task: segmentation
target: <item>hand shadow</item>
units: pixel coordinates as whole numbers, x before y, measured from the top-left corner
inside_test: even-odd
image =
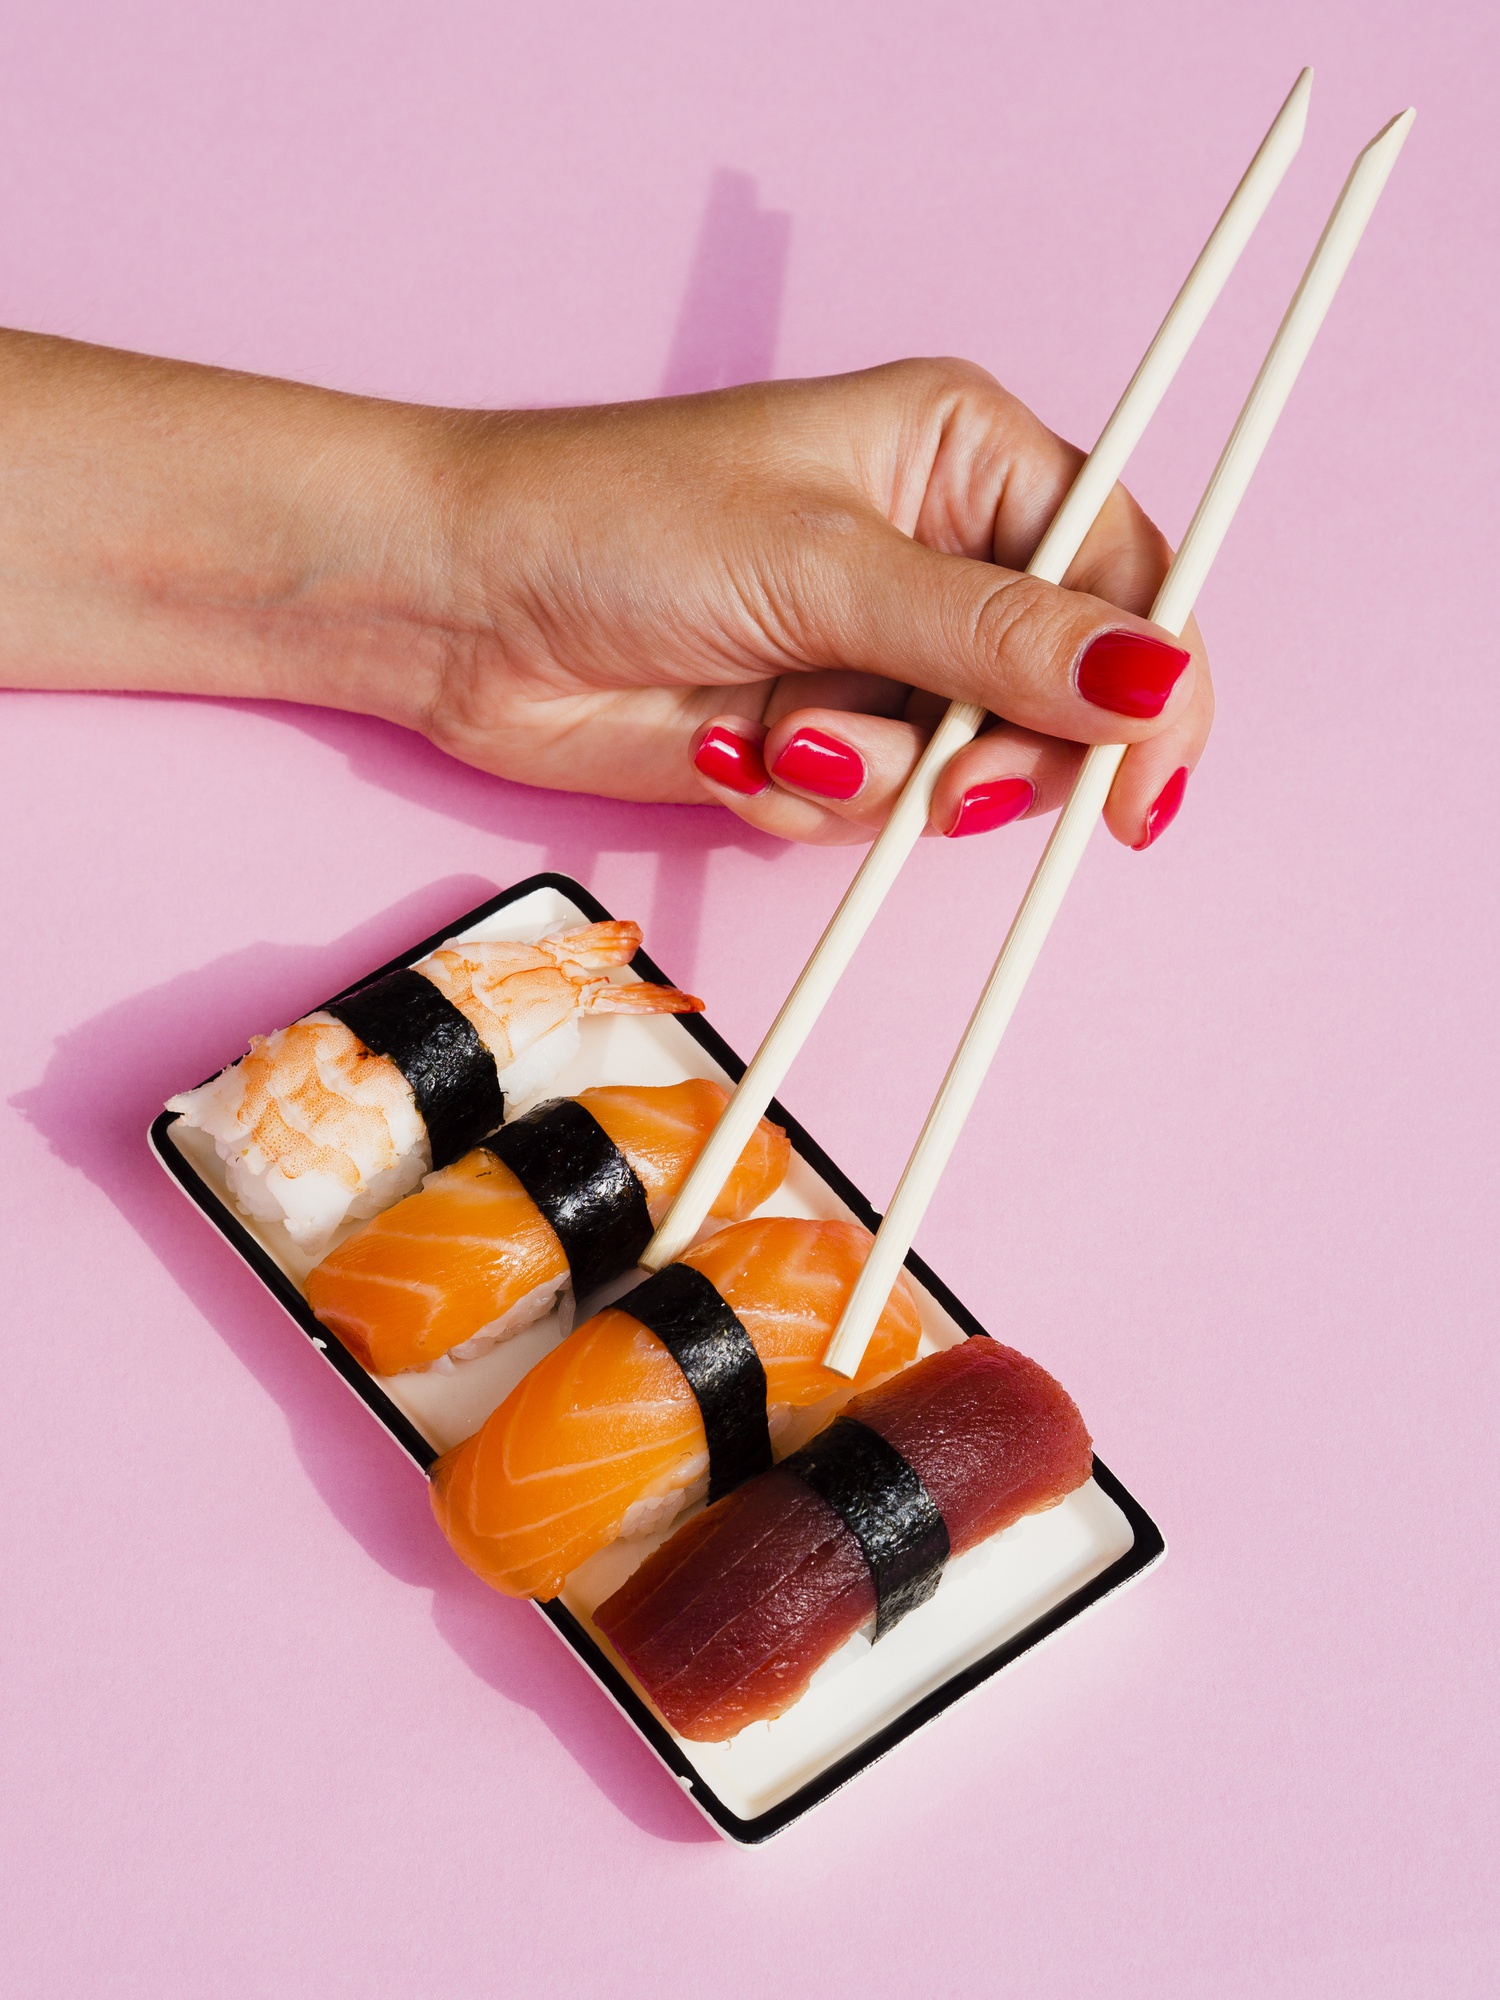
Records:
[[[255,944],[123,1001],[60,1037],[41,1082],[11,1100],[60,1157],[102,1190],[245,1367],[284,1412],[296,1454],[323,1502],[367,1553],[400,1581],[430,1592],[436,1629],[471,1670],[506,1699],[533,1711],[611,1802],[641,1829],[666,1840],[692,1842],[716,1837],[638,1739],[529,1606],[489,1591],[453,1557],[436,1526],[414,1467],[346,1391],[246,1268],[206,1227],[147,1154],[145,1131],[168,1094],[203,1077],[244,1048],[251,1033],[285,1022],[495,892],[489,881],[461,875],[432,885],[322,947]]]
[[[619,912],[642,923],[648,952],[678,982],[690,988],[695,973],[710,860],[715,850],[736,849],[774,863],[793,851],[786,842],[758,832],[716,805],[644,804],[528,787],[460,763],[414,732],[370,717],[286,703],[215,699],[215,706],[278,721],[340,752],[351,771],[371,785],[535,851],[517,874],[556,870],[593,886],[602,855],[654,855],[656,865],[649,906]],[[177,700],[183,697],[121,696],[133,700]]]

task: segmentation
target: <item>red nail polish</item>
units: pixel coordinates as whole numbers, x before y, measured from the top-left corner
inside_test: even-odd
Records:
[[[716,723],[707,730],[694,753],[693,762],[699,772],[714,782],[742,796],[754,796],[769,789],[770,783],[759,743],[739,735]]]
[[[986,832],[1012,822],[1029,810],[1035,799],[1035,787],[1025,778],[1013,777],[979,784],[966,791],[961,799],[956,820],[948,830],[948,838]]]
[[[1150,719],[1160,714],[1191,657],[1188,651],[1152,637],[1126,631],[1111,631],[1098,635],[1083,651],[1076,672],[1076,685],[1083,698],[1097,706],[1137,719]]]
[[[1145,851],[1173,821],[1181,807],[1189,774],[1187,767],[1179,767],[1169,778],[1147,813],[1144,837],[1134,845],[1134,851]]]
[[[771,767],[773,776],[817,796],[839,801],[852,799],[864,785],[866,774],[864,761],[853,748],[818,730],[803,728],[793,734]]]

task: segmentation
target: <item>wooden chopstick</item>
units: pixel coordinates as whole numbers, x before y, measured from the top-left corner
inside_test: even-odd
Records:
[[[978,731],[987,711],[973,703],[955,702],[949,707],[809,960],[640,1261],[645,1269],[655,1271],[687,1250],[927,824],[933,791],[945,765]],[[1027,568],[1029,574],[1060,583],[1301,144],[1312,82],[1312,70],[1303,69]]]
[[[825,1366],[847,1377],[853,1376],[1093,830],[1125,751],[1123,745],[1090,748],[922,1131],[824,1358]],[[1173,634],[1180,634],[1414,121],[1410,108],[1384,127],[1357,158],[1150,613],[1153,620]]]

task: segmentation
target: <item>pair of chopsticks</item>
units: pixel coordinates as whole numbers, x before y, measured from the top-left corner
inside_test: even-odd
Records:
[[[824,1358],[826,1367],[853,1377],[1110,791],[1126,746],[1091,746],[936,1098]],[[643,1267],[655,1271],[688,1248],[925,826],[937,779],[951,757],[978,732],[986,711],[957,701],[949,707],[837,910],[643,1257]],[[1181,632],[1415,118],[1410,108],[1388,123],[1358,156],[1151,610],[1152,620],[1174,635]],[[1312,72],[1302,71],[1027,568],[1029,574],[1060,584],[1287,170],[1304,136]]]

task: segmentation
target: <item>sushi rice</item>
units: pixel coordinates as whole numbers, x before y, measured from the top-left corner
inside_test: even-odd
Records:
[[[344,1221],[372,1216],[413,1190],[432,1166],[429,1141],[410,1086],[393,1064],[370,1054],[346,1026],[320,1010],[266,1038],[253,1038],[249,1055],[200,1087],[169,1099],[167,1106],[214,1140],[231,1194],[243,1213],[262,1221],[282,1224],[294,1242],[310,1253],[321,1250]]]

